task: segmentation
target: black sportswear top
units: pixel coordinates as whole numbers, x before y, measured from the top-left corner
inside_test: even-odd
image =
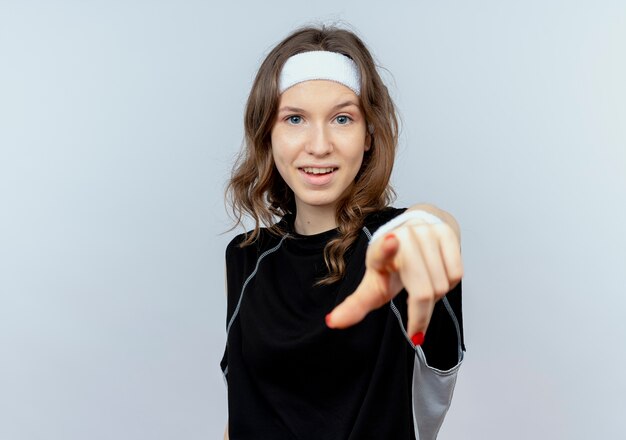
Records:
[[[423,346],[415,348],[406,335],[406,290],[402,291],[391,303],[368,314],[361,323],[345,330],[331,330],[325,324],[324,316],[356,289],[364,274],[366,249],[371,236],[379,226],[405,210],[389,208],[366,217],[361,234],[346,254],[346,276],[340,281],[328,286],[313,286],[327,272],[322,252],[327,242],[338,234],[337,229],[305,237],[295,232],[291,214],[280,220],[290,233],[280,238],[263,229],[255,244],[240,248],[245,234],[236,236],[226,248],[227,288],[227,345],[221,365],[228,387],[229,433],[231,440],[256,439],[324,440],[339,439],[415,439],[418,430],[421,439],[435,437],[448,408],[458,368],[465,348],[463,344],[460,283],[436,304]]]

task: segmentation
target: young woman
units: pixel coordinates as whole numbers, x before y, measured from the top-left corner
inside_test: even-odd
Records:
[[[227,346],[221,366],[228,386],[229,421],[226,436],[232,439],[435,439],[449,406],[464,349],[461,314],[461,279],[463,275],[459,226],[451,215],[431,205],[418,204],[406,209],[390,208],[393,192],[389,184],[397,143],[397,121],[394,105],[363,42],[350,31],[332,27],[310,28],[296,30],[270,52],[257,73],[245,110],[245,144],[227,188],[238,224],[246,214],[256,222],[253,230],[235,237],[226,249],[227,309]]]

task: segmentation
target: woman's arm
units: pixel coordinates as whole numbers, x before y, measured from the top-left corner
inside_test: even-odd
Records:
[[[449,213],[431,204],[416,204],[412,206],[406,211],[411,211],[420,210],[428,212],[434,215],[439,218],[452,228],[456,235],[460,244],[461,240],[461,236],[460,227],[458,223],[454,217]]]
[[[227,281],[227,268],[225,265],[225,278],[224,276],[225,282],[225,288],[226,296],[228,296]],[[224,440],[229,440],[228,429],[228,421],[227,421],[224,433]]]

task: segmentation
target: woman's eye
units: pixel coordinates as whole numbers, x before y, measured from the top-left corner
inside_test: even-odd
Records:
[[[339,124],[343,125],[348,124],[351,120],[352,119],[348,116],[344,115],[341,115],[336,117],[336,122]]]
[[[302,118],[301,117],[296,115],[293,115],[288,117],[288,122],[295,125],[299,124],[302,122]]]

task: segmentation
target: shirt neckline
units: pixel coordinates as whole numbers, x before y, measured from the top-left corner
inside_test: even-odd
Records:
[[[294,249],[311,250],[316,250],[323,249],[330,240],[337,237],[340,229],[336,228],[318,233],[309,235],[300,234],[295,231],[295,215],[291,214],[287,214],[282,218],[282,222],[285,224],[285,228],[291,239],[288,239],[290,246],[293,245]]]

